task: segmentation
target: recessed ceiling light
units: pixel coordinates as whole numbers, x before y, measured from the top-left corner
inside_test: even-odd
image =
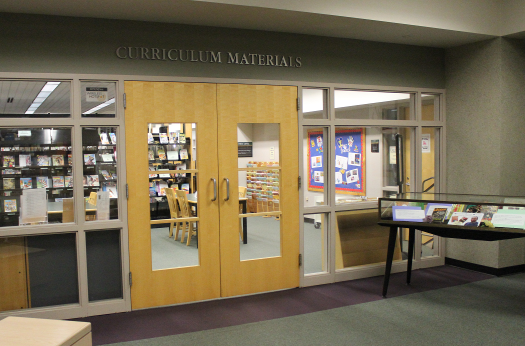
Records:
[[[115,98],[112,98],[105,102],[83,113],[84,114],[91,114],[114,103],[115,102]]]
[[[26,114],[34,114],[34,113],[40,106],[49,96],[58,86],[61,82],[47,82],[41,90],[40,92],[34,100],[30,107],[29,107],[25,113]]]

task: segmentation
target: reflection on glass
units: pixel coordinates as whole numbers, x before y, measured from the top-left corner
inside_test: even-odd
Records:
[[[5,80],[0,82],[0,89],[6,102],[0,110],[0,117],[7,118],[59,118],[70,117],[70,82],[50,81],[39,81]]]
[[[327,155],[324,150],[324,146],[328,141],[328,128],[308,127],[304,127],[303,132],[303,158],[304,170],[302,176],[305,180],[302,185],[304,197],[304,207],[313,207],[317,205],[326,205],[326,200],[325,179],[327,168]]]
[[[247,238],[240,239],[240,261],[263,258],[280,256],[281,233],[280,226],[280,221],[279,217],[271,216],[255,216],[253,217],[246,217],[247,232],[246,230]]]
[[[114,127],[83,127],[82,132],[83,154],[83,182],[85,202],[85,221],[118,219],[118,183],[117,160],[117,144],[118,128]]]
[[[302,89],[302,110],[304,119],[327,119],[326,102],[327,89]]]
[[[351,267],[365,265],[385,262],[387,254],[389,230],[377,224],[377,209],[336,212],[337,221],[336,226],[336,270]],[[397,242],[395,247],[394,256],[394,261],[402,259],[401,251],[399,242]]]
[[[395,120],[409,120],[411,112],[411,94],[407,93],[373,92],[373,91],[335,90],[334,94],[335,100],[335,116],[339,119],[372,119]]]
[[[327,226],[325,214],[310,214],[304,216],[303,230],[304,238],[304,274],[313,274],[327,271]]]
[[[81,82],[81,105],[82,117],[114,118],[116,113],[115,98],[116,82]]]
[[[439,120],[440,110],[440,95],[434,94],[422,94],[421,99],[422,121],[435,121]]]
[[[239,223],[240,253],[241,260],[280,256],[280,224],[279,220],[280,202],[280,177],[281,171],[279,165],[279,124],[267,123],[261,124],[238,124],[237,128],[239,148],[238,165],[239,199],[239,214],[257,213],[261,216],[241,218]]]
[[[79,303],[76,240],[76,235],[72,233],[22,237],[0,238],[0,288],[0,311],[6,311],[69,304]]]
[[[74,222],[73,205],[73,196],[71,130],[70,128],[6,128],[0,129],[2,161],[2,187],[0,198],[0,226],[33,225],[51,223]],[[35,208],[36,205],[43,208]]]
[[[149,193],[150,217],[152,221],[151,228],[152,270],[199,265],[197,207],[197,174],[194,170],[196,166],[196,125],[191,123],[148,124],[147,133],[148,137]]]

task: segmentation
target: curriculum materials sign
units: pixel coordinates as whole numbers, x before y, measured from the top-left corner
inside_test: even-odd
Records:
[[[365,132],[361,127],[356,129],[342,129],[336,131],[335,160],[335,184],[337,193],[342,193],[358,195],[365,195]],[[309,173],[310,171],[308,189],[312,191],[323,191],[324,187],[324,153],[323,146],[324,144],[323,131],[308,131],[308,162],[310,166]]]

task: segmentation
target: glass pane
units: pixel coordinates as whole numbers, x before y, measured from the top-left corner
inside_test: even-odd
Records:
[[[327,113],[326,101],[327,99],[327,89],[302,89],[302,110],[304,119],[328,119]]]
[[[120,233],[119,229],[113,230],[91,231],[85,233],[86,237],[87,270],[88,278],[88,293],[90,302],[94,301],[119,298],[123,297],[122,283]]]
[[[422,164],[422,181],[421,192],[435,193],[438,192],[437,185],[439,181],[438,171],[439,163],[439,154],[437,150],[439,148],[440,128],[422,128],[422,156],[421,160]],[[434,242],[434,235],[422,232],[422,250],[421,257],[433,256],[437,256],[438,252],[437,243]]]
[[[73,203],[71,148],[71,130],[67,128],[5,128],[0,130],[0,135],[3,140],[1,145],[2,163],[2,189],[0,199],[0,226],[15,226],[19,225],[74,222]]]
[[[83,127],[82,132],[83,154],[83,180],[85,203],[85,221],[118,219],[118,188],[117,155],[117,144],[118,128],[114,127]]]
[[[97,117],[114,118],[116,113],[115,101],[116,89],[116,82],[81,82],[81,107],[82,117]]]
[[[197,187],[196,156],[197,152],[196,143],[196,124],[188,123],[148,124],[149,198],[150,205],[151,229],[152,264],[153,270],[199,265],[198,240],[199,224],[196,219],[197,215]]]
[[[324,151],[325,145],[328,141],[328,128],[310,127],[303,127],[303,172],[302,176],[305,181],[302,185],[303,186],[304,204],[305,207],[314,207],[317,205],[326,205],[326,201],[325,178],[327,170],[327,155]]]
[[[238,124],[238,140],[239,148],[238,152],[239,214],[259,213],[259,216],[242,217],[239,222],[240,256],[241,260],[280,256],[280,181],[279,154],[279,124],[259,123],[257,124]]]
[[[52,81],[24,81],[20,80],[14,81],[4,80],[0,82],[0,92],[1,98],[0,117],[7,118],[59,118],[70,117],[71,112],[70,107],[70,82]]]
[[[378,225],[377,222],[377,208],[372,209],[336,212],[337,223],[336,228],[336,270],[352,267],[386,262],[389,234],[389,229]],[[394,256],[394,261],[402,260],[400,242],[397,242],[395,247]]]
[[[325,214],[309,214],[304,216],[303,228],[304,240],[304,274],[312,274],[316,273],[327,272],[327,252],[328,236],[327,232],[328,228],[327,222],[327,218]]]
[[[76,234],[72,233],[22,237],[0,238],[0,298],[0,311],[5,311],[32,308],[79,303],[76,243]]]
[[[422,112],[422,121],[438,121],[440,116],[440,95],[432,94],[421,94]]]
[[[410,189],[410,175],[411,170],[410,163],[412,129],[401,128],[363,127],[356,128],[350,127],[336,127],[335,164],[335,185],[336,189],[335,202],[337,204],[377,202],[377,198],[398,192],[398,176],[404,181],[400,183],[406,191]],[[397,155],[401,155],[401,159],[397,160]]]
[[[412,94],[408,93],[381,92],[369,91],[342,90],[335,90],[334,96],[335,100],[335,117],[338,119],[371,119],[394,120],[409,120],[413,114],[411,98]]]

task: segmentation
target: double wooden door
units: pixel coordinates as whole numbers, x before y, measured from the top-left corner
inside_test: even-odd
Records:
[[[131,299],[133,309],[173,304],[297,287],[299,279],[298,136],[296,101],[297,88],[286,86],[129,81],[125,83],[127,106],[125,111],[127,176],[129,193],[128,213],[130,264],[132,275]],[[190,205],[196,213],[190,218],[178,218],[174,224],[173,236],[169,237],[170,216],[153,216],[163,204],[162,189],[166,187],[165,181],[173,187],[187,189],[194,203]],[[189,246],[174,238],[176,225],[183,230],[191,223],[195,231]],[[273,232],[274,252],[256,254],[264,244],[266,235]],[[252,147],[254,161],[239,157],[239,141]],[[239,186],[248,187],[248,212],[240,208]],[[265,148],[264,131],[277,139]],[[264,159],[268,153],[273,160],[255,162],[257,154]],[[244,240],[240,231],[246,225],[248,238]],[[257,184],[253,181],[256,175],[261,179]],[[150,171],[164,169],[162,174]],[[259,239],[263,245],[256,247]]]

